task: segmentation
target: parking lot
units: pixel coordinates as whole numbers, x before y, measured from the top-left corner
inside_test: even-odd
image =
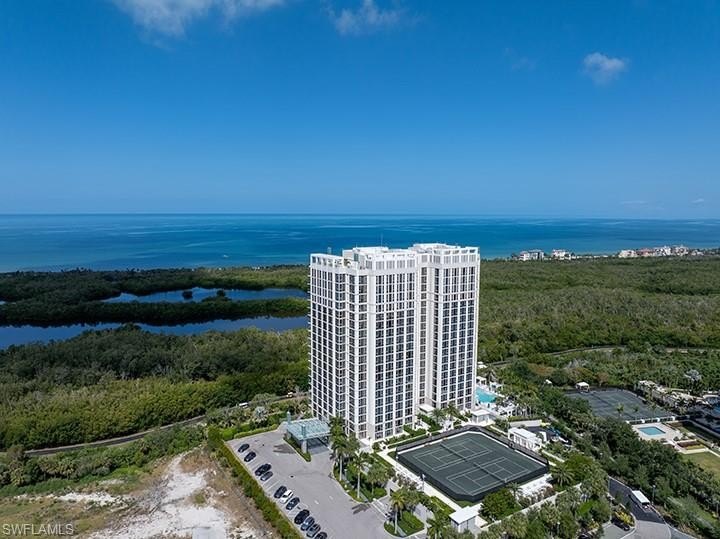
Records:
[[[254,470],[264,463],[271,463],[273,476],[265,482],[259,482],[269,497],[273,500],[273,494],[279,486],[283,485],[294,491],[294,495],[300,498],[299,506],[288,512],[283,505],[282,509],[291,521],[300,510],[307,509],[328,535],[328,539],[352,538],[357,539],[386,539],[392,536],[383,529],[384,516],[383,512],[386,508],[379,503],[369,504],[358,503],[348,496],[331,475],[332,469],[331,452],[326,448],[313,448],[312,462],[307,462],[289,445],[283,439],[283,426],[277,430],[226,442],[236,455],[240,445],[247,442],[251,447],[238,458],[254,477]],[[248,451],[254,451],[258,455],[249,463],[244,463],[243,458]]]

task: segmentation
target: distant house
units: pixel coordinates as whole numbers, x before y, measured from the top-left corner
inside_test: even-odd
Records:
[[[536,250],[522,251],[517,255],[517,259],[521,261],[532,261],[543,260],[546,254],[541,250],[534,249]]]
[[[551,258],[555,260],[571,260],[573,256],[571,252],[563,249],[553,249],[551,253]]]
[[[636,258],[638,255],[636,251],[632,249],[624,249],[619,252],[618,255],[619,258]]]

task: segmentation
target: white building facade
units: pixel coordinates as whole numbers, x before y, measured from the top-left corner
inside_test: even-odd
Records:
[[[476,351],[480,257],[477,248],[434,244],[417,244],[407,249],[391,249],[384,247],[363,247],[343,251],[342,255],[312,254],[310,266],[310,323],[311,409],[316,416],[326,419],[336,415],[345,418],[348,430],[363,440],[373,441],[399,434],[405,424],[413,424],[421,404],[437,407],[455,406],[461,410],[473,408],[477,355]]]

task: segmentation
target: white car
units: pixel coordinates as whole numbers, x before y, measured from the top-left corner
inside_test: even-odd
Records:
[[[287,502],[293,497],[294,493],[292,490],[288,490],[280,497],[279,501],[281,504],[285,504]]]

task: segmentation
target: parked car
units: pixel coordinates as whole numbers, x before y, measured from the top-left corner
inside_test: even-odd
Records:
[[[302,524],[309,515],[310,514],[309,510],[305,509],[303,509],[298,513],[294,519],[294,523],[300,525]]]
[[[255,475],[258,476],[262,476],[262,475],[270,470],[272,466],[268,463],[266,463],[258,467],[255,471]]]
[[[613,517],[611,521],[614,525],[618,527],[624,531],[628,531],[632,528],[631,527],[628,523],[618,518],[614,517]]]
[[[274,498],[277,499],[281,499],[282,497],[285,493],[287,489],[285,486],[281,486],[275,491],[274,496]]]
[[[311,527],[312,527],[315,522],[315,521],[314,517],[310,516],[309,515],[301,525],[301,529],[302,531],[306,531]]]
[[[314,538],[316,535],[320,530],[320,525],[316,523],[315,523],[308,529],[307,534],[306,534],[308,538]]]
[[[249,449],[249,444],[245,443],[241,445],[240,445],[238,449],[238,453],[242,453],[247,450]]]
[[[316,535],[315,538],[316,539],[327,539],[327,533],[322,531]]]
[[[294,493],[292,490],[286,490],[282,495],[280,498],[280,503],[284,504],[285,503],[289,501],[292,497]]]
[[[294,509],[298,504],[300,502],[300,498],[299,497],[295,497],[288,501],[286,505],[286,509],[290,511]]]
[[[243,458],[244,462],[249,462],[253,460],[256,456],[256,453],[252,451],[251,451]]]
[[[274,475],[272,471],[268,471],[264,473],[260,478],[261,481],[264,482],[268,480]]]

